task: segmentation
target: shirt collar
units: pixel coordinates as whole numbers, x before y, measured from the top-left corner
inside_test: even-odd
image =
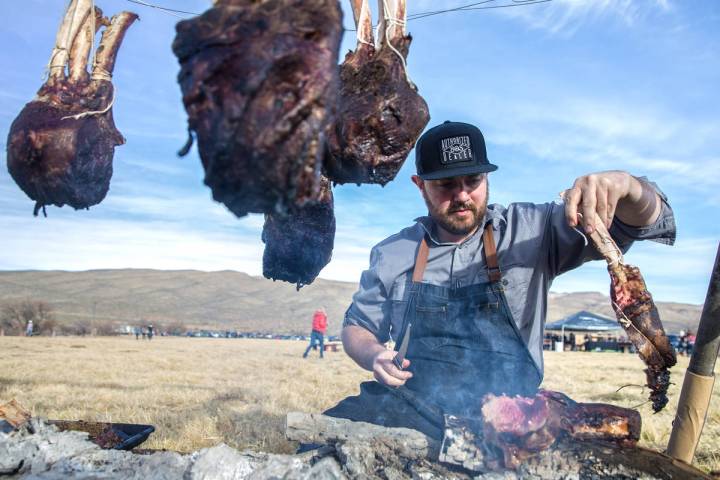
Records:
[[[504,217],[495,209],[495,204],[487,206],[484,219],[482,223],[482,227],[477,229],[471,236],[464,240],[461,244],[467,243],[477,236],[481,230],[483,230],[488,223],[492,223],[492,227],[496,231],[500,229],[500,225],[506,221]],[[434,227],[435,221],[429,216],[423,216],[413,219],[418,223],[428,236],[433,243],[440,246],[451,245],[460,245],[452,242],[442,242],[438,241],[434,233],[435,229]]]

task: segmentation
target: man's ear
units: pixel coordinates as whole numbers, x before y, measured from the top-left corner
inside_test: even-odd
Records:
[[[420,191],[424,191],[424,181],[417,175],[412,175],[411,178],[414,184],[418,187]]]

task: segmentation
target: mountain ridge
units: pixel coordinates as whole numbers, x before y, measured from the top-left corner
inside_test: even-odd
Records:
[[[144,323],[181,323],[190,328],[212,328],[234,330],[242,332],[265,332],[295,334],[308,334],[313,311],[322,305],[327,309],[329,320],[328,334],[340,333],[343,316],[357,288],[357,283],[319,279],[297,291],[295,286],[284,282],[276,282],[238,271],[222,270],[209,272],[194,270],[99,269],[83,271],[45,270],[0,271],[0,304],[24,300],[43,301],[49,303],[59,323],[92,319],[99,322],[136,325]],[[608,296],[598,292],[549,292],[547,321],[552,322],[582,309],[614,319]],[[674,334],[681,329],[696,329],[703,306],[655,300],[666,331]]]

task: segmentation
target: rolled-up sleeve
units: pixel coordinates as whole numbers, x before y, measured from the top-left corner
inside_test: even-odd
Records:
[[[382,261],[382,256],[377,248],[372,248],[369,268],[362,273],[358,291],[354,294],[352,303],[346,311],[343,326],[353,325],[363,327],[375,335],[380,343],[384,343],[389,340],[390,322],[390,316],[387,311],[388,305],[387,289],[381,279],[379,273]]]
[[[656,221],[650,225],[639,227],[627,225],[615,217],[612,225],[610,231],[611,236],[620,244],[628,244],[636,240],[651,240],[662,244],[673,245],[676,238],[676,229],[674,215],[671,207],[665,194],[655,183],[650,181],[645,177],[638,177],[639,180],[653,187],[660,197],[662,204],[662,210]]]
[[[577,267],[587,261],[602,258],[590,241],[585,240],[583,235],[571,228],[566,222],[563,204],[547,204],[547,232],[546,237],[549,271],[553,277]],[[627,251],[635,240],[650,240],[670,245],[674,244],[676,233],[674,215],[666,196],[655,183],[649,181],[644,177],[638,177],[639,180],[653,187],[658,194],[662,202],[660,214],[654,223],[646,226],[638,227],[625,224],[616,217],[613,220],[609,233],[623,252]]]

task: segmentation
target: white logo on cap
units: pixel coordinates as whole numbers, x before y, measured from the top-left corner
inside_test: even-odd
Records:
[[[471,147],[469,136],[460,136],[441,139],[441,145],[443,156],[442,162],[443,164],[473,160],[473,153]]]

